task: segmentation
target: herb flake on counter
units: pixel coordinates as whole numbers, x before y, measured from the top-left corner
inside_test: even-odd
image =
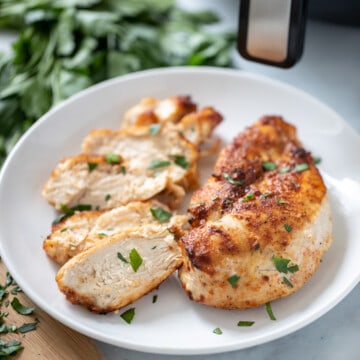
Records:
[[[23,333],[29,332],[35,330],[39,321],[38,319],[35,319],[35,321],[31,323],[25,323],[20,326],[17,330],[18,332]]]
[[[21,304],[18,298],[16,297],[14,297],[11,302],[11,305],[14,310],[18,313],[22,315],[29,315],[33,313],[35,309],[34,307],[27,307]]]
[[[15,340],[9,341],[7,342],[1,339],[0,340],[0,358],[15,354],[18,351],[24,348],[21,343],[21,342]]]
[[[130,308],[121,314],[120,316],[126,323],[131,324],[135,316],[135,308]]]
[[[137,272],[139,268],[143,262],[143,260],[139,253],[138,252],[134,247],[130,252],[129,255],[130,264],[134,271],[135,272]]]
[[[151,211],[152,216],[160,222],[164,222],[169,220],[172,216],[172,214],[161,208],[150,208],[150,213]]]
[[[234,180],[228,173],[224,173],[223,175],[226,181],[230,183],[232,185],[243,185],[244,183],[244,181],[242,180]]]

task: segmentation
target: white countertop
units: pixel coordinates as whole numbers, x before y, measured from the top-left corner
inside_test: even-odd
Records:
[[[302,59],[294,68],[285,70],[249,62],[236,55],[236,65],[241,69],[269,76],[302,89],[328,105],[341,115],[353,128],[360,132],[360,28],[347,27],[315,22],[308,23],[304,54]],[[341,303],[315,322],[294,333],[272,342],[244,350],[214,355],[186,356],[190,360],[209,360],[213,359],[230,360],[236,359],[257,360],[269,359],[284,360],[322,359],[333,360],[343,359],[348,360],[360,360],[360,285],[358,285]],[[214,8],[222,14],[224,27],[231,29],[236,28],[238,15],[238,2],[233,0],[199,0],[195,2],[190,0],[182,0],[178,3],[190,8]],[[107,360],[176,360],[185,358],[185,356],[172,356],[144,353],[123,349],[103,343],[97,342],[99,348]],[[1,36],[0,41],[0,50],[4,45],[5,41],[12,38]],[[354,154],[355,160],[360,154]]]

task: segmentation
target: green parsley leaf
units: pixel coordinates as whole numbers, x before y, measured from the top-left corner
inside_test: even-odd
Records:
[[[288,204],[288,201],[284,200],[280,198],[278,198],[277,197],[276,202],[281,205],[284,204]]]
[[[252,321],[239,321],[237,324],[237,326],[242,327],[249,327],[251,326],[256,322]]]
[[[21,304],[18,298],[16,297],[14,297],[11,302],[11,305],[14,310],[18,313],[22,315],[29,315],[33,313],[35,309],[34,307],[27,307]]]
[[[260,197],[265,198],[267,198],[273,196],[273,193],[271,192],[267,193],[264,193],[260,195]]]
[[[140,255],[134,247],[130,252],[129,254],[130,264],[134,271],[135,272],[137,272],[139,268],[143,262],[143,260]]]
[[[173,159],[175,164],[183,168],[184,169],[188,169],[190,164],[189,163],[186,158],[182,155],[171,155],[170,157]]]
[[[313,157],[314,164],[316,165],[320,164],[322,160],[321,157]]]
[[[290,282],[288,278],[284,276],[283,279],[283,283],[292,288],[293,288],[293,284]]]
[[[287,173],[291,170],[289,166],[285,166],[281,168],[277,171],[281,174],[286,173]]]
[[[226,181],[233,185],[243,185],[244,183],[244,181],[242,180],[233,180],[229,174],[228,173],[224,173],[223,175]]]
[[[106,194],[104,199],[105,201],[109,201],[111,199],[111,195],[110,194]]]
[[[149,135],[152,136],[156,135],[159,132],[161,128],[161,124],[151,124],[149,128]]]
[[[268,314],[270,319],[275,321],[276,319],[276,318],[273,313],[272,309],[271,304],[272,303],[268,302],[266,304],[266,310]]]
[[[262,163],[263,168],[267,171],[271,171],[276,169],[276,164],[274,162],[266,161]]]
[[[112,164],[119,164],[123,161],[122,160],[119,155],[112,153],[108,153],[105,155],[106,161],[107,163]]]
[[[69,229],[65,227],[66,228],[62,228],[60,231],[60,233],[61,233],[65,232]]]
[[[298,265],[294,265],[289,267],[288,264],[289,264],[291,260],[278,257],[277,258],[274,254],[272,257],[272,259],[276,268],[280,273],[284,273],[287,274],[288,272],[293,273],[298,271],[299,269]]]
[[[236,285],[240,278],[241,277],[235,274],[231,276],[227,279],[227,280],[234,289]]]
[[[172,214],[161,208],[151,208],[150,211],[153,217],[159,221],[160,222],[164,222],[169,220],[172,216]]]
[[[218,327],[214,329],[213,332],[215,334],[219,335],[223,334],[222,330]]]
[[[129,261],[119,252],[117,252],[117,257],[122,261],[125,263],[129,263]]]
[[[152,303],[156,303],[158,298],[158,295],[153,295],[152,299]]]
[[[36,321],[31,323],[25,323],[18,328],[18,332],[23,333],[24,333],[35,330],[37,325],[39,322],[39,320],[37,318]]]
[[[284,227],[287,232],[291,232],[292,231],[292,227],[288,224],[286,223],[285,222]]]
[[[120,170],[123,175],[126,175],[126,167],[125,166],[121,166],[121,170]]]
[[[256,196],[252,193],[250,193],[243,197],[242,202],[247,202],[253,200],[255,197]]]
[[[298,164],[294,167],[294,171],[297,172],[301,172],[309,169],[309,165],[306,163],[300,163],[302,164]]]
[[[164,167],[168,166],[172,163],[170,161],[166,160],[158,160],[154,159],[156,160],[152,160],[150,164],[147,168],[149,170]]]
[[[23,349],[21,342],[14,340],[7,342],[4,341],[0,339],[0,357],[6,357],[9,355],[15,354],[18,351],[22,349]]]
[[[89,172],[92,172],[98,165],[97,163],[89,162],[88,164],[88,168]]]
[[[121,314],[120,316],[126,323],[130,324],[134,318],[135,316],[135,308],[130,308]]]

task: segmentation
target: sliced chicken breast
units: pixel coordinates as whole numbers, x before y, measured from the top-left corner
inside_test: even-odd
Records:
[[[58,263],[62,265],[72,257],[96,244],[106,240],[110,237],[125,230],[141,228],[146,225],[158,226],[160,232],[167,228],[174,233],[180,234],[187,223],[187,217],[173,214],[170,211],[166,206],[156,201],[150,201],[148,202],[131,202],[125,206],[121,206],[108,211],[89,211],[77,212],[73,215],[63,219],[61,222],[53,225],[51,234],[43,241],[43,247],[48,256]],[[159,208],[172,215],[168,222],[159,222],[151,212],[155,210],[159,211]]]
[[[174,190],[177,186],[186,189],[194,188],[197,184],[197,161],[199,154],[194,145],[188,142],[176,130],[163,131],[153,136],[147,134],[136,134],[124,130],[116,131],[105,129],[92,130],[90,135],[85,139],[83,147],[84,154],[64,159],[55,169],[43,189],[43,196],[54,206],[60,210],[63,205],[70,207],[80,204],[89,204],[100,209],[111,208],[126,204],[132,201],[142,201],[150,199],[163,192],[170,192],[175,198],[169,199],[170,203],[175,203],[181,200],[175,196],[182,196],[184,192]],[[115,157],[116,161],[110,160]]]
[[[121,232],[77,255],[68,261],[59,271],[56,278],[59,288],[66,296],[68,300],[75,304],[80,304],[95,312],[102,313],[111,312],[129,304],[156,288],[178,268],[182,262],[181,252],[172,234],[168,230],[159,231],[159,227],[151,225],[146,225],[136,230],[128,230]]]
[[[330,208],[325,186],[320,174],[314,164],[310,153],[303,149],[296,135],[296,129],[279,117],[269,116],[264,117],[235,138],[233,142],[224,148],[207,183],[193,195],[189,212],[192,216],[191,222],[193,229],[181,238],[180,244],[185,260],[179,272],[179,278],[185,290],[192,300],[211,306],[228,309],[244,309],[258,306],[293,293],[306,283],[318,267],[321,259],[330,246],[332,239],[332,228]]]

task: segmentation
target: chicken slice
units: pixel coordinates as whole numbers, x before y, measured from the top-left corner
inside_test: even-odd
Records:
[[[197,160],[199,155],[198,150],[175,130],[162,131],[158,134],[152,136],[122,130],[116,131],[105,129],[95,129],[84,141],[83,148],[84,154],[64,159],[54,170],[43,189],[43,196],[60,211],[63,206],[72,207],[78,204],[89,204],[100,209],[111,208],[126,204],[132,201],[142,201],[150,199],[163,192],[169,192],[176,196],[181,196],[184,192],[174,190],[177,186],[187,189],[197,187]],[[170,204],[175,204],[182,199],[169,197]],[[118,161],[114,162],[108,159],[115,156]]]
[[[182,263],[181,251],[176,242],[173,234],[166,230],[159,231],[159,226],[146,225],[136,230],[131,229],[121,232],[77,255],[68,261],[57,273],[56,278],[59,288],[66,296],[68,300],[75,304],[81,304],[94,312],[103,313],[114,311],[133,302],[157,287],[177,269]]]
[[[187,222],[187,217],[173,214],[168,222],[164,223],[160,223],[152,214],[151,209],[162,209],[171,215],[170,210],[164,205],[156,201],[150,201],[146,202],[131,202],[125,206],[121,206],[108,211],[88,211],[78,212],[73,215],[63,219],[61,222],[53,225],[51,234],[43,241],[43,247],[48,256],[61,265],[77,254],[106,239],[125,230],[133,228],[140,228],[146,225],[158,226],[161,231],[167,228],[175,233],[180,234]]]
[[[319,172],[315,166],[310,153],[304,150],[296,136],[296,129],[279,117],[269,116],[262,118],[235,138],[233,142],[224,148],[207,183],[193,195],[189,212],[192,216],[191,223],[193,229],[179,240],[184,256],[184,263],[179,272],[180,281],[191,299],[204,304],[225,309],[241,309],[255,307],[296,292],[314,274],[325,252],[329,249],[332,239],[332,227],[330,209],[326,188]]]
[[[148,125],[156,123],[177,123],[184,115],[197,110],[197,105],[193,103],[189,96],[175,96],[163,100],[159,100],[154,98],[145,98],[140,101],[140,103],[129,109],[125,114],[122,124],[122,128],[132,126],[139,126]]]

